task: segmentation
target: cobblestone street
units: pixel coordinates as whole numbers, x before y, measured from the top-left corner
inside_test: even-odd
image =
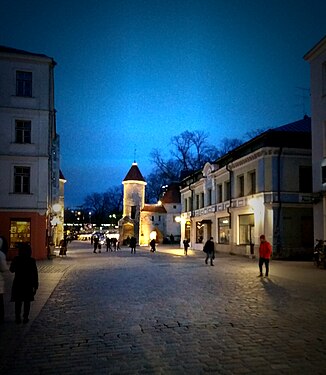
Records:
[[[153,254],[146,249],[139,249],[135,255],[126,248],[116,252],[93,254],[89,243],[76,241],[69,245],[67,257],[38,263],[40,279],[40,288],[32,305],[31,320],[27,325],[16,325],[14,321],[13,304],[7,302],[6,321],[1,328],[0,347],[2,358],[0,366],[0,374],[205,374],[326,374],[326,297],[326,270],[317,269],[310,263],[271,261],[270,278],[258,278],[257,260],[218,254],[213,267],[204,264],[203,253],[190,251],[188,257],[184,257],[181,250],[158,247],[158,252]],[[11,280],[9,275],[7,280],[9,289]]]

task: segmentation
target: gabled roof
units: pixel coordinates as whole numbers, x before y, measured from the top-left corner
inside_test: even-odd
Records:
[[[145,204],[141,211],[144,212],[144,211],[147,212],[166,213],[167,212],[165,208],[161,205],[151,204],[147,204],[146,206]]]
[[[313,59],[313,58],[317,56],[324,51],[325,51],[326,47],[326,35],[315,45],[305,54],[303,58],[307,61],[309,61]]]
[[[54,62],[52,58],[44,54],[35,53],[23,50],[17,49],[14,48],[1,45],[0,46],[0,53],[14,54],[18,55],[22,55],[34,57],[38,57],[42,58],[49,59]]]
[[[125,177],[123,181],[139,181],[146,182],[139,169],[137,163],[134,162],[131,167],[129,171]]]
[[[166,191],[161,199],[161,201],[163,204],[176,203],[180,203],[181,201],[181,196],[179,188],[179,185],[175,183],[176,184],[170,184],[168,187],[167,191]]]

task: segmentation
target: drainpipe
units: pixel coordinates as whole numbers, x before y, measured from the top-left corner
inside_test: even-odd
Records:
[[[283,148],[281,146],[279,149],[277,161],[277,178],[278,184],[277,188],[278,196],[277,219],[276,226],[276,250],[278,254],[280,253],[281,249],[281,237],[280,230],[281,212],[282,208],[281,189],[281,156]]]
[[[229,222],[230,230],[232,227],[232,219],[231,210],[230,212],[232,205],[232,183],[231,185],[232,177],[232,170],[230,169],[228,163],[226,166],[226,169],[229,173],[229,182],[230,180],[229,189],[229,207],[227,207],[227,211],[229,215]]]

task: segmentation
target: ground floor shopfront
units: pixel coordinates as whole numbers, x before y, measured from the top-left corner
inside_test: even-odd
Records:
[[[4,236],[8,243],[9,250],[7,255],[7,259],[10,260],[18,254],[18,249],[19,243],[27,242],[31,245],[33,257],[38,260],[46,259],[48,256],[48,244],[49,234],[47,216],[37,212],[19,211],[11,211],[9,212],[0,212],[0,234]]]
[[[182,242],[185,238],[190,240],[190,249],[202,250],[204,243],[212,236],[217,250],[223,252],[251,256],[258,256],[260,235],[264,234],[273,247],[274,256],[282,258],[303,258],[309,256],[313,248],[313,207],[293,204],[279,204],[270,202],[264,195],[260,197],[239,199],[224,203],[214,205],[190,212],[181,213],[181,222]]]

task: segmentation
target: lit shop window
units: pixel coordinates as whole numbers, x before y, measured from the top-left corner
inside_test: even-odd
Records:
[[[229,244],[230,240],[230,222],[229,217],[225,217],[223,218],[219,218],[218,221],[218,243],[223,244]]]
[[[25,242],[30,243],[30,237],[31,227],[30,220],[19,220],[15,219],[17,220],[11,220],[10,227],[10,248],[17,248],[18,244],[22,242]]]

